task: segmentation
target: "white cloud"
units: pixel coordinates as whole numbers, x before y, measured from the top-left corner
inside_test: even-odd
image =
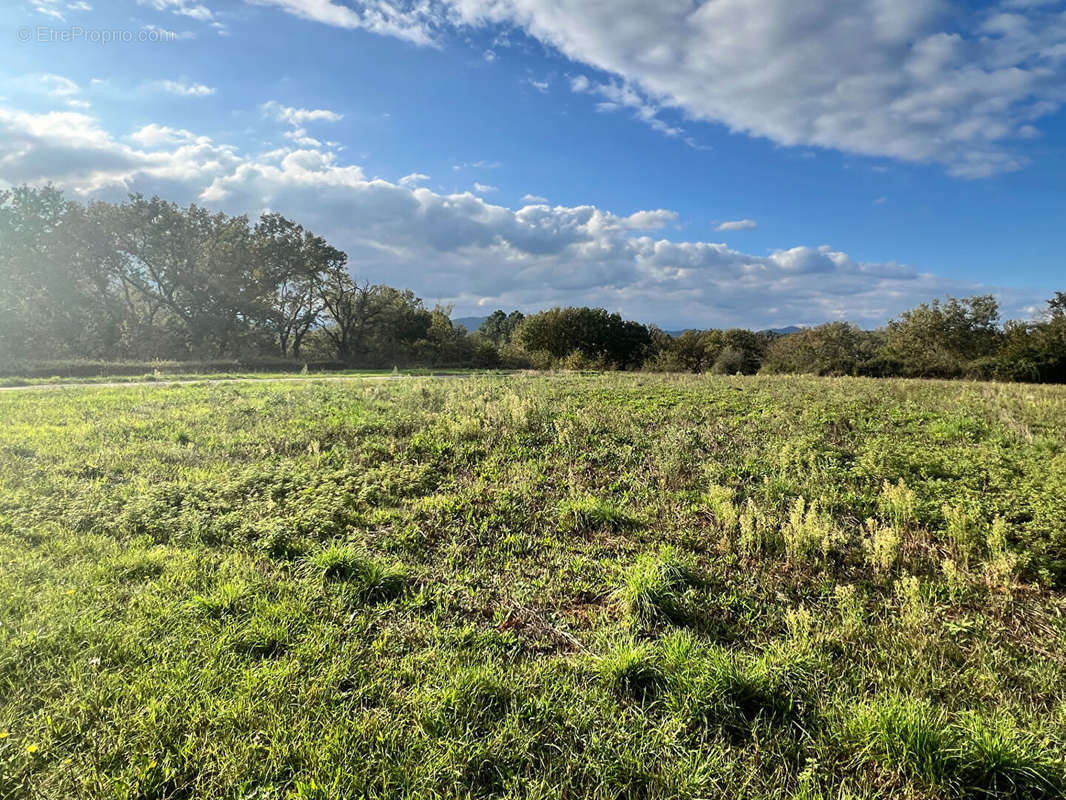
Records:
[[[578,93],[594,93],[606,99],[595,105],[598,111],[606,113],[628,108],[633,110],[635,118],[647,124],[659,132],[671,137],[679,137],[685,132],[682,128],[670,125],[659,118],[660,108],[654,103],[645,98],[638,89],[626,82],[594,83],[585,76],[577,76],[571,80],[571,90]]]
[[[453,165],[453,170],[459,171],[463,169],[494,169],[500,167],[500,162],[496,161],[483,160],[479,160],[474,162],[464,162]]]
[[[134,145],[122,143],[101,128],[95,119],[83,113],[70,111],[33,114],[0,107],[0,183],[11,185],[23,183],[35,184],[51,181],[84,196],[104,196],[120,198],[133,189],[164,195],[180,201],[190,200],[198,194],[197,184],[216,174],[231,172],[240,162],[231,147],[216,144],[208,138],[156,125],[145,126],[128,137]]]
[[[786,145],[812,145],[909,161],[942,163],[954,174],[971,178],[1020,167],[1026,161],[1015,145],[1034,121],[1056,110],[1066,98],[1066,17],[1059,4],[1047,6],[1023,0],[982,10],[944,0],[807,0],[717,0],[695,4],[687,2],[647,3],[632,0],[592,5],[582,0],[454,0],[456,11],[466,24],[513,23],[572,58],[615,75],[663,105]]]
[[[257,214],[269,208],[293,217],[349,253],[353,271],[362,278],[415,288],[426,300],[455,303],[458,312],[474,312],[481,304],[534,310],[555,304],[599,304],[639,319],[677,326],[721,325],[778,326],[846,317],[862,324],[877,323],[900,310],[944,293],[965,294],[989,289],[973,282],[947,279],[892,262],[864,262],[829,246],[797,246],[757,256],[705,241],[677,241],[647,233],[676,223],[676,212],[648,209],[623,216],[592,206],[527,205],[516,210],[488,202],[472,193],[442,194],[418,185],[425,176],[415,173],[396,183],[368,178],[358,166],[341,164],[330,150],[283,148],[251,157],[186,130],[150,124],[118,140],[87,115],[71,111],[33,114],[0,107],[0,185],[51,181],[80,195],[121,199],[130,191],[156,193],[179,202],[196,201],[227,212]],[[1000,290],[1007,314],[1023,315],[1023,307],[1040,304],[1047,293]]]
[[[327,109],[311,109],[297,108],[283,105],[275,101],[269,101],[262,106],[264,111],[278,120],[286,123],[292,127],[283,133],[284,137],[301,147],[310,148],[317,148],[328,146],[333,143],[324,144],[320,140],[310,135],[304,126],[309,123],[328,122],[336,122],[343,119],[343,115]]]
[[[310,122],[336,122],[343,119],[343,115],[327,109],[312,109],[296,108],[283,105],[275,101],[269,101],[263,105],[263,109],[279,120],[287,122],[298,127]]]
[[[35,11],[52,19],[59,21],[66,21],[66,12],[70,11],[77,12],[92,11],[92,6],[83,0],[73,0],[73,2],[66,2],[66,0],[31,0],[31,5]]]
[[[215,87],[210,87],[200,83],[188,83],[183,81],[165,80],[154,82],[153,85],[163,91],[180,96],[189,97],[201,97],[214,95],[216,91]]]
[[[740,219],[742,220],[723,221],[714,228],[718,231],[741,231],[755,229],[757,226],[757,221],[749,219]]]
[[[672,0],[653,3],[637,0],[591,3],[586,0],[443,0],[399,5],[388,0],[367,0],[344,6],[325,0],[259,0],[325,24],[365,28],[427,44],[445,27],[516,27],[579,63],[614,77],[602,83],[580,74],[570,79],[573,91],[602,93],[601,109],[633,108],[639,119],[669,135],[680,136],[680,128],[662,121],[657,114],[665,107],[787,146],[814,146],[911,162],[943,164],[952,175],[973,178],[1016,169],[1025,165],[1024,141],[1040,133],[1034,124],[1066,103],[1066,18],[1059,1],[1002,0],[982,8],[944,0]]]
[[[571,90],[576,93],[581,93],[589,91],[592,85],[587,76],[583,75],[577,75],[572,78],[570,82]]]
[[[432,44],[434,40],[432,27],[436,19],[427,3],[419,3],[406,10],[386,0],[375,0],[371,2],[354,4],[361,7],[355,8],[328,0],[246,0],[254,5],[273,6],[305,19],[341,28],[363,29],[379,34],[393,36],[419,44]]]
[[[475,182],[473,186],[475,191],[480,194],[485,194],[494,192],[498,191],[498,188],[494,186],[480,183],[481,182]]]
[[[189,0],[137,0],[139,5],[150,7],[158,11],[166,11],[203,22],[208,22],[214,19],[214,13],[205,5]]]
[[[37,96],[44,95],[60,102],[67,107],[79,109],[87,109],[90,105],[82,96],[82,89],[76,82],[64,76],[48,73],[36,73],[18,77],[11,80],[9,84],[24,92],[32,93]]]
[[[297,127],[285,132],[283,136],[298,145],[304,147],[319,147],[323,146],[321,141],[309,135],[306,129]]]
[[[401,186],[412,188],[418,186],[427,181],[430,180],[430,176],[422,173],[415,172],[407,175],[400,178],[398,182]]]
[[[39,74],[32,76],[50,96],[57,97],[69,97],[79,94],[80,90],[79,86],[73,81],[63,76],[52,74]]]
[[[661,229],[678,220],[678,215],[675,211],[663,209],[650,211],[638,211],[624,218],[623,223],[628,229],[635,230],[648,231]]]
[[[178,129],[151,123],[132,133],[126,138],[143,147],[152,148],[182,144],[187,144],[198,141],[206,143],[211,141],[206,137],[198,137],[186,129]]]
[[[530,194],[524,194],[519,201],[525,205],[545,205],[549,202],[547,198],[541,196]]]

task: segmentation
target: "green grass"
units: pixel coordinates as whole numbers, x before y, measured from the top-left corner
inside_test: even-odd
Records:
[[[99,384],[172,383],[255,381],[302,381],[306,380],[335,381],[356,378],[459,376],[498,374],[503,375],[507,371],[462,369],[431,369],[427,368],[397,369],[365,369],[314,371],[303,373],[297,370],[282,372],[268,370],[260,371],[219,372],[215,371],[188,371],[179,361],[174,366],[150,371],[110,373],[103,369],[97,374],[72,376],[64,374],[31,377],[15,376],[0,376],[0,388],[50,388]]]
[[[691,561],[668,544],[660,553],[647,553],[639,555],[633,566],[624,574],[622,582],[617,591],[617,598],[629,617],[631,625],[638,630],[650,628],[659,623],[671,623],[684,624],[698,619],[698,613],[690,607],[691,586],[699,581]]]
[[[627,375],[349,381],[289,381],[114,387],[0,393],[0,798],[809,798],[1056,798],[1066,787],[1066,387],[888,380]]]

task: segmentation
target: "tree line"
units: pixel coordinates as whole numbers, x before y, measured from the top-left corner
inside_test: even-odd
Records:
[[[440,366],[620,369],[753,374],[757,372],[954,378],[961,377],[1066,383],[1066,293],[1057,292],[1038,321],[1003,321],[993,296],[939,299],[904,312],[880,329],[869,332],[847,322],[832,322],[785,335],[739,329],[688,330],[676,336],[597,308],[555,308],[531,315],[497,310],[473,333],[452,322],[449,307],[427,308],[411,290],[354,280],[348,270],[346,254],[281,214],[267,213],[254,220],[132,194],[124,203],[76,202],[50,186],[0,191],[0,362],[88,359],[114,361],[229,359],[336,367]]]

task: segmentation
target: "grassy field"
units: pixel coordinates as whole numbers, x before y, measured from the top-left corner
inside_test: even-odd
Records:
[[[844,379],[618,376],[94,388],[0,393],[0,798],[433,798],[844,798],[1063,797],[1066,784],[1066,387]]]
[[[0,377],[0,389],[31,387],[49,388],[57,386],[105,384],[173,383],[178,382],[225,382],[259,380],[275,381],[320,380],[326,381],[368,377],[382,378],[397,376],[407,377],[462,376],[500,374],[504,372],[464,369],[423,369],[337,370],[303,373],[296,371],[284,372],[197,372],[183,371],[179,368],[173,371],[160,370],[125,374],[108,374],[102,371],[98,374],[79,376],[53,375],[46,377]]]

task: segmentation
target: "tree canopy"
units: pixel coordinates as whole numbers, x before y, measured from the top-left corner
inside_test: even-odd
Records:
[[[77,203],[48,185],[0,190],[0,363],[76,359],[119,360],[275,359],[352,366],[426,365],[667,370],[727,374],[763,372],[1049,381],[1066,382],[1066,293],[1056,292],[1039,319],[1001,323],[999,306],[993,295],[936,299],[903,312],[874,332],[840,320],[786,335],[738,329],[688,330],[675,337],[602,308],[556,307],[533,314],[496,309],[473,334],[452,322],[450,307],[427,308],[414,291],[357,280],[349,272],[346,254],[298,223],[274,212],[252,220],[133,194],[124,203]]]

